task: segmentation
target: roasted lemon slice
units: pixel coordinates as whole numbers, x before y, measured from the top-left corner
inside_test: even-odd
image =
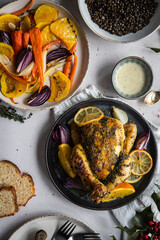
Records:
[[[72,148],[68,145],[70,144],[65,143],[61,143],[63,144],[59,145],[58,149],[59,149],[58,153],[58,157],[61,164],[64,169],[70,177],[75,178],[76,176],[76,174],[73,169],[71,165],[71,158]]]
[[[151,156],[147,151],[143,150],[135,150],[130,153],[130,156],[132,160],[132,174],[139,176],[142,176],[148,173],[151,169],[153,165],[153,160]]]
[[[103,200],[101,201],[106,202],[108,202],[116,199],[117,198],[122,198],[124,197],[132,194],[135,193],[135,189],[134,188],[131,184],[125,182],[123,183],[122,183],[118,185],[111,191],[110,195],[105,196]]]
[[[100,120],[104,115],[102,111],[96,107],[90,106],[89,107],[83,108],[80,109],[76,114],[74,118],[74,122],[79,126],[81,127],[81,126],[85,125],[94,121]]]
[[[138,176],[134,175],[131,173],[131,174],[125,181],[125,182],[130,183],[135,183],[139,181],[140,179],[141,181],[142,176]]]

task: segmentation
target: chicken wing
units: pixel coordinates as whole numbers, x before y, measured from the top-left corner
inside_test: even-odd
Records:
[[[123,150],[123,154],[129,154],[134,144],[135,140],[137,136],[137,128],[136,124],[132,123],[133,122],[129,122],[124,125],[125,137]]]

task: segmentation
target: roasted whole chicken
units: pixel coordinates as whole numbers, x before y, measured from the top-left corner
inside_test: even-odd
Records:
[[[91,194],[91,199],[98,203],[102,201],[106,194],[110,194],[110,191],[119,184],[123,182],[128,178],[131,173],[131,160],[129,154],[132,148],[137,135],[137,126],[133,123],[129,122],[124,125],[118,120],[114,118],[110,117],[104,116],[101,120],[92,122],[81,127],[79,127],[74,123],[71,124],[71,134],[73,142],[75,145],[72,151],[71,163],[75,171],[81,179],[86,189],[90,190]]]

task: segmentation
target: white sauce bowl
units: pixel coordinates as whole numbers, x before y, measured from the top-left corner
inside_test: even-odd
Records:
[[[131,56],[123,59],[117,63],[113,70],[112,75],[112,83],[114,88],[119,95],[127,99],[135,99],[143,96],[148,92],[152,85],[153,79],[153,75],[152,70],[149,64],[144,60],[140,58],[135,56]]]

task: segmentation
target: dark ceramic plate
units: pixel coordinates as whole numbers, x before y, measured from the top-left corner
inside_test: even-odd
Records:
[[[140,115],[137,111],[126,104],[119,101],[108,99],[94,99],[79,103],[75,105],[65,112],[54,124],[49,134],[48,139],[46,145],[46,163],[49,174],[53,182],[57,188],[67,199],[80,206],[91,209],[100,210],[105,210],[114,209],[122,206],[127,204],[133,200],[146,189],[152,178],[155,170],[157,159],[157,147],[155,139],[153,133],[145,119]],[[95,202],[91,201],[89,192],[85,191],[86,190],[71,189],[64,187],[64,181],[67,177],[67,175],[61,166],[58,159],[58,153],[57,149],[58,145],[52,138],[53,133],[57,126],[61,124],[67,124],[69,120],[73,118],[76,113],[80,108],[88,106],[95,106],[99,108],[103,111],[106,116],[111,116],[111,110],[113,105],[127,112],[129,120],[133,122],[137,125],[138,130],[138,134],[142,132],[148,132],[150,128],[151,135],[147,150],[151,155],[153,159],[154,163],[152,168],[150,172],[143,177],[139,182],[133,184],[136,190],[135,194],[121,198],[115,200],[107,203],[103,203],[97,204]]]

